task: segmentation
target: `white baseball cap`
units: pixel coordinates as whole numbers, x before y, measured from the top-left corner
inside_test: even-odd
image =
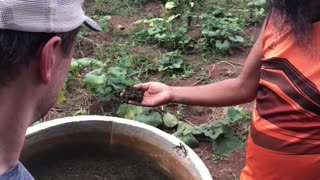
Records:
[[[85,15],[82,7],[84,0],[0,0],[0,13],[1,17],[0,24],[0,29],[6,29],[19,31],[32,32],[38,32],[59,33],[71,31],[84,24],[91,29],[95,31],[100,31],[101,27],[93,20]]]

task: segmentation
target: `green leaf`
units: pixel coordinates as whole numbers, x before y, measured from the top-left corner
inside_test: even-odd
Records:
[[[216,48],[218,48],[220,50],[225,51],[230,49],[231,47],[231,45],[229,41],[228,40],[224,40],[223,43],[221,40],[217,40],[216,42],[216,46],[215,44]]]
[[[177,63],[173,64],[172,63],[172,67],[176,69],[180,69],[181,68],[181,64]]]
[[[239,43],[244,43],[244,38],[240,36],[235,35],[237,36],[232,37],[234,36],[229,36],[229,39],[234,42]]]
[[[172,128],[178,125],[178,119],[173,115],[169,113],[166,113],[163,117],[163,121],[166,126],[170,128]]]
[[[64,88],[60,93],[59,96],[56,101],[56,105],[60,105],[64,103],[66,100],[66,95],[65,97],[66,92]]]
[[[115,77],[119,77],[126,74],[126,70],[122,68],[118,67],[111,67],[110,69],[109,67],[108,74],[109,72],[111,76]]]
[[[177,137],[191,148],[197,148],[199,145],[199,141],[191,134],[187,134],[189,135],[181,136],[177,136]]]
[[[74,73],[77,73],[75,72],[79,71],[79,66],[78,62],[74,59],[72,59],[70,67],[70,71]]]
[[[215,128],[211,130],[207,131],[204,132],[204,135],[212,139],[213,140],[215,140],[219,137],[224,133],[223,128],[224,127],[218,127],[220,128]]]
[[[167,34],[163,33],[164,34],[158,34],[154,37],[157,39],[162,40],[167,38]]]
[[[232,129],[228,128],[225,128],[224,131],[224,135],[215,140],[212,144],[213,153],[225,156],[229,156],[231,153],[239,150],[243,148],[244,147],[244,143],[238,138],[235,135]]]
[[[77,62],[80,67],[80,68],[84,68],[89,67],[95,68],[95,69],[104,67],[104,64],[102,62],[92,58],[83,58],[78,60],[77,61]]]
[[[178,14],[176,15],[171,16],[167,19],[166,23],[167,21],[169,23],[182,15]]]
[[[104,16],[102,20],[104,21],[108,21],[111,20],[112,17],[108,15],[106,16]]]
[[[119,117],[132,120],[139,114],[142,113],[143,109],[142,107],[134,106],[133,105],[121,104],[119,108],[118,109],[117,113],[116,113]]]
[[[190,124],[180,121],[178,123],[177,131],[183,130],[183,131],[187,128],[193,128]]]
[[[217,31],[203,30],[202,33],[204,36],[212,37],[216,37],[219,33],[218,29]]]
[[[157,127],[162,124],[162,119],[160,114],[156,112],[147,112],[149,113],[145,113],[137,115],[134,119],[135,120],[142,123],[147,124],[152,126]]]
[[[236,122],[234,121],[239,121],[243,120],[243,115],[241,111],[234,108],[228,108],[228,114],[227,112],[229,119],[230,117],[231,121]]]
[[[213,140],[215,140],[219,137],[224,133],[223,128],[224,126],[221,124],[216,124],[218,123],[217,121],[209,124],[205,124],[198,127],[193,128],[191,132],[195,135],[203,135]]]
[[[191,148],[195,148],[199,146],[199,142],[191,133],[187,134],[184,135],[183,132],[185,130],[181,129],[172,135],[176,136],[178,138]]]
[[[191,133],[195,135],[199,135],[203,134],[203,130],[199,127],[194,127],[196,128],[193,128],[191,132],[193,132]]]
[[[107,81],[107,79],[105,75],[99,75],[101,76],[92,74],[88,73],[90,74],[87,74],[83,80],[86,86],[91,87],[91,88],[95,87],[99,85],[105,85]]]
[[[171,1],[167,2],[165,5],[165,9],[170,10],[176,7],[176,3]]]

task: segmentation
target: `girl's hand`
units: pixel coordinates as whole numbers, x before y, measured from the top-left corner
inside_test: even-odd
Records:
[[[158,106],[165,104],[170,103],[171,96],[170,93],[170,86],[161,83],[155,82],[148,82],[150,83],[139,84],[134,86],[135,89],[145,91],[142,103],[132,102],[134,101],[129,101],[130,104],[153,107]]]

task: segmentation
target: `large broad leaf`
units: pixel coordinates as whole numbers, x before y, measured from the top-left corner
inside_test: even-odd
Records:
[[[202,34],[205,36],[211,37],[215,37],[219,34],[219,30],[213,31],[205,29],[205,30],[202,31]]]
[[[229,39],[234,42],[239,43],[244,43],[244,38],[240,36],[235,35],[237,36],[232,37],[234,36],[229,36]]]
[[[133,105],[121,104],[117,112],[117,115],[122,118],[133,120],[138,114],[142,113],[143,109],[142,107],[134,106]]]
[[[83,80],[86,86],[90,87],[91,88],[96,87],[100,85],[102,85],[102,86],[106,84],[107,80],[107,78],[104,74],[102,75],[87,74]]]
[[[112,95],[113,89],[111,87],[97,86],[95,89],[95,94],[96,92],[99,96],[106,97]]]
[[[230,118],[233,122],[235,121],[239,121],[243,120],[244,116],[243,118],[243,114],[242,110],[241,110],[234,108],[228,108],[228,117],[230,117]]]
[[[119,67],[111,67],[110,69],[109,67],[108,74],[109,72],[111,76],[115,77],[119,77],[126,74],[128,72],[124,69]]]
[[[223,43],[221,40],[217,40],[215,45],[217,49],[218,48],[220,50],[225,51],[230,49],[231,47],[231,45],[229,41],[228,40],[224,40]]]
[[[165,5],[165,9],[170,10],[176,7],[176,3],[171,1],[167,2]]]
[[[157,39],[162,40],[166,39],[168,35],[166,33],[160,34],[161,33],[155,35],[156,40]]]
[[[177,131],[183,130],[184,131],[187,129],[192,129],[193,128],[190,124],[180,121],[178,122]]]
[[[223,131],[225,131],[224,132],[223,136],[221,136],[212,143],[212,148],[214,153],[217,154],[225,156],[229,156],[231,153],[239,150],[243,148],[244,147],[244,143],[238,138],[237,138],[232,130],[232,129],[225,127]]]
[[[212,122],[214,123],[199,126],[192,129],[192,134],[197,135],[203,135],[213,140],[215,140],[221,136],[224,132],[223,131],[223,126],[219,125],[221,126],[214,125],[219,122]]]
[[[173,65],[172,63],[172,68],[175,69],[180,69],[182,65],[179,63],[174,63]]]
[[[135,120],[142,123],[147,124],[152,126],[157,127],[162,124],[162,119],[160,114],[156,112],[146,112],[141,114],[140,114],[135,117],[134,120]]]
[[[82,68],[91,67],[97,69],[95,68],[100,68],[104,67],[104,64],[100,61],[95,59],[89,58],[84,58],[77,60],[77,62],[81,69]]]
[[[166,113],[163,117],[163,121],[166,126],[170,128],[172,128],[178,125],[178,119],[173,115],[169,113]]]
[[[215,140],[219,137],[224,133],[223,130],[223,128],[221,127],[217,128],[215,128],[208,131],[206,131],[205,130],[204,135],[212,139],[213,140]]]
[[[179,130],[175,133],[173,135],[180,139],[182,141],[186,144],[191,148],[195,148],[199,146],[199,142],[198,141],[191,133],[187,134],[182,133],[186,130],[185,129],[181,129]]]

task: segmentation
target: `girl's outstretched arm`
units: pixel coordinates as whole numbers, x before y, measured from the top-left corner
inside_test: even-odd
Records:
[[[134,102],[129,102],[133,104],[145,106],[157,106],[169,103],[175,103],[192,105],[216,107],[237,105],[253,101],[256,97],[258,91],[261,66],[261,60],[263,57],[263,37],[265,26],[264,25],[257,40],[252,49],[246,61],[243,69],[241,73],[237,78],[225,80],[220,82],[201,86],[189,87],[176,87],[168,86],[162,83],[152,82],[136,85],[135,88],[145,91],[143,102],[141,104]]]

